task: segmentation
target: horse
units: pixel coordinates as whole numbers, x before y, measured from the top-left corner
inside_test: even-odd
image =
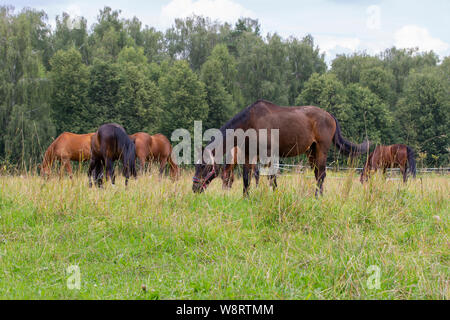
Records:
[[[110,178],[113,185],[115,184],[114,161],[121,159],[123,164],[123,173],[125,177],[125,186],[127,186],[130,175],[133,175],[136,179],[135,158],[135,146],[133,142],[129,137],[123,127],[115,123],[103,124],[92,137],[91,142],[91,159],[88,172],[89,186],[92,187],[91,177],[92,176],[98,187],[102,186],[103,171],[106,167],[106,182]]]
[[[172,151],[172,147],[167,137],[161,134],[150,135],[144,132],[139,132],[129,136],[131,140],[135,143],[136,152],[136,156],[139,160],[141,165],[141,171],[145,168],[146,161],[155,161],[159,162],[160,166],[160,178],[162,177],[166,164],[168,163],[170,167],[170,174],[172,179],[176,179],[179,174],[179,168],[173,160],[171,156]]]
[[[376,171],[380,168],[384,169],[382,174],[386,174],[386,168],[399,167],[403,177],[403,183],[407,182],[407,170],[409,164],[409,170],[415,179],[416,173],[416,165],[414,152],[412,148],[403,144],[394,144],[385,146],[381,145],[377,146],[369,156],[361,173],[360,180],[361,184],[368,180],[371,170]]]
[[[41,175],[45,177],[49,175],[54,162],[57,160],[61,163],[60,177],[62,177],[65,168],[71,179],[72,177],[72,170],[70,161],[77,161],[81,162],[90,160],[91,138],[95,133],[79,134],[64,132],[53,141],[45,152],[42,164],[40,165],[41,171]]]
[[[223,169],[221,174],[222,184],[222,189],[226,190],[231,188],[233,183],[234,183],[234,169],[237,164],[238,160],[237,161],[238,155],[238,148],[234,147],[232,150],[233,159],[231,164]],[[258,186],[259,182],[260,172],[258,166],[254,164],[251,165],[251,170],[255,179],[256,186]]]
[[[278,129],[279,133],[278,149],[280,157],[292,157],[307,153],[309,162],[314,171],[317,185],[315,195],[323,194],[323,184],[326,174],[326,162],[328,150],[333,143],[342,153],[352,156],[352,157],[367,152],[369,145],[368,140],[358,145],[350,142],[342,137],[339,123],[335,117],[321,108],[313,106],[282,107],[265,100],[259,100],[241,111],[220,128],[222,139],[223,155],[231,150],[226,150],[226,145],[236,146],[237,142],[234,135],[231,136],[233,140],[226,143],[230,136],[226,134],[226,129],[241,129],[245,131],[252,129],[259,133],[261,129],[267,129],[267,137],[271,137],[271,130]],[[193,192],[198,193],[204,191],[214,178],[218,176],[223,166],[218,166],[214,153],[210,152],[211,163],[207,163],[203,160],[195,165],[195,174],[193,178]],[[243,178],[243,190],[244,196],[248,196],[249,184],[249,174],[251,167],[249,149],[250,140],[248,137],[240,148],[244,151]],[[261,141],[267,145],[269,155],[271,152],[271,138]],[[276,188],[276,177],[271,177],[271,183],[274,189]],[[206,147],[211,147],[217,142],[212,139]],[[259,137],[256,137],[256,145],[259,145]]]

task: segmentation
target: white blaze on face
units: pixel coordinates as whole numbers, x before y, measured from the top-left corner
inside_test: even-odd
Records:
[[[213,165],[214,163],[214,158],[212,153],[209,149],[208,152],[210,159],[210,164]]]

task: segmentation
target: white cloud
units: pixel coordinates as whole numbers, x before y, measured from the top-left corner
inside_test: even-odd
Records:
[[[403,48],[412,48],[417,47],[423,51],[428,51],[432,50],[439,54],[443,54],[447,52],[450,47],[448,44],[438,38],[434,38],[431,36],[426,28],[422,28],[414,25],[406,25],[396,31],[394,35],[394,43],[396,47]]]
[[[241,17],[252,17],[256,16],[252,12],[241,5],[231,0],[173,0],[161,9],[161,24],[168,27],[172,24],[175,18],[185,18],[194,14],[209,17],[214,20],[219,20],[222,22],[235,22]]]
[[[337,48],[344,48],[352,51],[356,51],[358,48],[361,42],[359,38],[345,37],[328,37],[318,36],[317,38],[317,42],[319,46],[320,49],[326,52],[329,52]]]

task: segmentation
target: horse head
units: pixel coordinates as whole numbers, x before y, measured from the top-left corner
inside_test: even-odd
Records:
[[[219,166],[215,163],[213,153],[209,150],[205,150],[209,155],[209,163],[206,163],[203,159],[198,161],[198,162],[195,166],[195,174],[193,178],[193,185],[192,189],[194,193],[200,193],[204,191],[213,179],[219,175]]]

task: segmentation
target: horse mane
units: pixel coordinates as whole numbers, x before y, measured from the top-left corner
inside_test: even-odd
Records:
[[[220,129],[220,130],[224,136],[225,135],[226,129],[236,129],[239,125],[241,123],[247,120],[249,120],[248,119],[250,115],[250,111],[258,105],[262,103],[268,105],[270,105],[277,106],[271,102],[261,99],[259,99],[252,104],[248,106],[242,110],[232,118],[223,125]]]

